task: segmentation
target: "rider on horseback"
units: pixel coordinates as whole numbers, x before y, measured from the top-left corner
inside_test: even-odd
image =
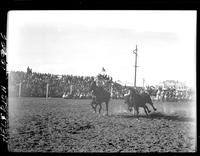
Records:
[[[94,90],[91,91],[92,96],[92,100],[91,105],[93,109],[99,102],[99,100],[97,98],[96,93],[95,95]],[[102,86],[103,84],[101,80],[100,81],[99,74],[96,79],[92,82],[93,87],[96,87],[94,88],[99,87],[104,87]]]
[[[110,98],[110,93],[103,88],[102,86],[97,86],[95,81],[93,81],[90,87],[89,91],[92,91],[92,100],[91,105],[92,107],[95,111],[96,113],[96,108],[98,104],[99,108],[99,114],[101,111],[102,107],[102,103],[105,103],[106,104],[106,108],[107,114],[108,116],[108,105]]]

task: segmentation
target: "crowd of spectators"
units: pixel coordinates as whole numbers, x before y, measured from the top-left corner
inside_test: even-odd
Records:
[[[33,72],[28,66],[27,72],[17,71],[11,71],[9,74],[9,96],[36,97],[46,97],[47,87],[48,83],[48,97],[58,97],[69,98],[80,99],[91,98],[91,92],[89,92],[89,88],[92,81],[96,81],[98,86],[102,86],[106,90],[111,93],[111,97],[115,99],[123,98],[125,94],[127,94],[129,90],[129,87],[120,85],[119,83],[113,82],[113,78],[105,74],[105,75],[100,74],[96,77],[92,76],[84,76],[62,75],[56,75],[43,73],[39,73]],[[188,100],[192,98],[192,89],[182,90],[178,90],[174,88],[169,88],[171,87],[166,88],[150,86],[145,87],[147,88],[139,87],[135,88],[139,93],[145,91],[155,100],[163,101],[181,101]]]
[[[89,88],[92,81],[97,81],[98,85],[99,85],[103,86],[106,90],[110,92],[112,87],[112,97],[115,98],[122,98],[125,90],[125,88],[119,84],[115,82],[113,82],[112,77],[111,77],[107,75],[103,75],[99,74],[98,78],[93,76],[84,76],[62,75],[55,75],[51,74],[41,73],[32,72],[32,71],[28,66],[27,71],[28,72],[16,71],[11,71],[9,74],[9,92],[10,96],[19,96],[19,95],[23,97],[46,97],[47,87],[47,83],[48,85],[48,97],[53,97],[78,98],[91,98],[91,93],[89,92]]]
[[[158,87],[152,86],[148,86],[145,88],[139,87],[135,89],[139,92],[137,93],[146,92],[151,96],[151,98],[154,100],[165,102],[165,101],[170,102],[175,102],[188,101],[193,99],[194,93],[192,89],[193,88],[178,89],[174,87],[166,87],[166,88],[159,86]]]
[[[158,101],[162,101],[162,102],[166,101],[171,102],[175,102],[188,101],[193,99],[194,94],[191,88],[183,89],[177,89],[173,87],[169,87],[164,89],[162,88],[158,88],[156,92],[156,98]]]

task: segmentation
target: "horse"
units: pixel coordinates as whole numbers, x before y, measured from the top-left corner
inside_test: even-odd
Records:
[[[125,103],[128,103],[129,108],[132,107],[134,107],[134,110],[137,111],[137,115],[139,115],[139,107],[143,107],[143,108],[147,116],[148,114],[149,112],[150,114],[150,111],[146,105],[146,103],[148,103],[153,107],[154,111],[158,110],[153,106],[153,103],[150,97],[150,95],[144,92],[141,94],[136,93],[135,90],[131,90],[130,95],[127,102]],[[129,110],[130,112],[130,109]]]
[[[99,111],[100,114],[102,107],[102,103],[104,103],[105,101],[107,114],[108,116],[108,106],[110,99],[110,93],[107,91],[102,88],[104,87],[98,86],[97,87],[96,82],[92,82],[92,83],[89,89],[90,93],[92,90],[92,100],[91,105],[95,112],[96,112],[96,108],[98,104],[100,106]]]

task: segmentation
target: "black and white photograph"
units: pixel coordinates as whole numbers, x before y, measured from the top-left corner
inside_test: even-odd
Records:
[[[7,15],[7,34],[6,39],[8,86],[8,104],[9,128],[8,151],[13,152],[72,153],[70,152],[103,153],[122,152],[126,153],[177,152],[197,152],[196,91],[196,53],[197,11],[193,10],[61,10],[10,10]]]

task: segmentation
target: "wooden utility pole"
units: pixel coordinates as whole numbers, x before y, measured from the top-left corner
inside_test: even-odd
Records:
[[[137,46],[136,44],[136,48],[133,52],[135,55],[135,76],[134,83],[134,87],[136,87],[136,79],[137,67],[138,67],[137,64],[137,49],[138,51]]]

